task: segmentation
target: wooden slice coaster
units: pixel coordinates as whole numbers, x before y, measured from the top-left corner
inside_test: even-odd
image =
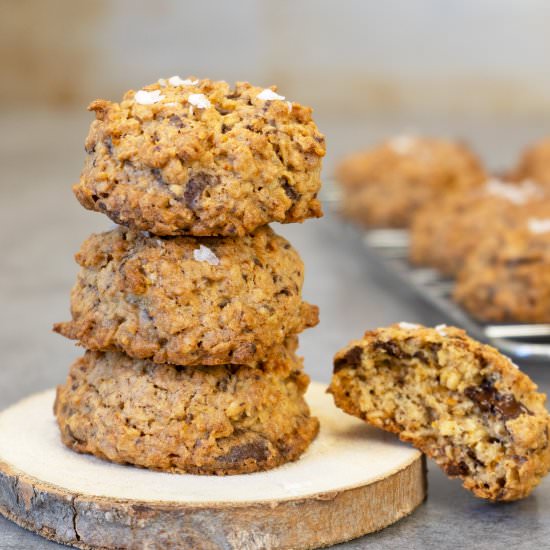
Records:
[[[419,452],[398,442],[392,436],[370,428],[335,408],[323,385],[313,383],[307,395],[313,412],[321,421],[320,435],[299,461],[267,472],[224,477],[169,474],[113,464],[70,451],[61,444],[57,427],[52,414],[53,390],[31,396],[0,414],[0,513],[20,525],[49,539],[81,548],[177,549],[306,549],[327,546],[379,530],[408,514],[424,500],[426,493],[424,460]]]

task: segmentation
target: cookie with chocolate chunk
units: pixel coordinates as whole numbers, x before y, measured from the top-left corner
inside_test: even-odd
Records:
[[[73,364],[65,385],[58,387],[54,410],[60,429],[63,443],[75,451],[91,454],[110,461],[164,471],[222,475],[246,473],[270,469],[298,458],[315,438],[319,427],[317,419],[311,415],[303,396],[310,379],[301,371],[301,362],[293,353],[268,355],[257,368],[232,365],[202,367],[179,367],[167,364],[159,365],[147,360],[136,360],[118,352],[88,352]]]
[[[483,236],[459,272],[452,297],[475,318],[485,321],[507,322],[550,323],[550,200],[544,200],[529,208],[527,212],[513,220],[509,220],[507,227]]]
[[[445,275],[454,276],[460,271],[471,252],[475,249],[483,236],[504,229],[518,217],[527,215],[530,206],[537,203],[545,194],[543,188],[529,180],[521,182],[505,182],[494,178],[489,180],[481,187],[473,189],[466,193],[454,193],[430,202],[415,213],[411,227],[409,257],[414,264],[434,267]]]
[[[173,77],[138,90],[127,92],[120,103],[101,100],[94,101],[88,108],[96,115],[85,144],[87,156],[80,180],[73,188],[76,196],[84,207],[106,214],[116,223],[164,236],[186,234],[197,236],[242,236],[269,222],[298,222],[323,215],[317,195],[320,188],[321,160],[325,153],[325,141],[312,119],[310,108],[287,100],[272,89],[263,89],[247,83],[238,83],[233,87],[222,81],[184,79]]]
[[[464,192],[482,184],[486,177],[480,162],[468,148],[461,144],[440,139],[423,138],[408,136],[399,136],[370,149],[349,156],[343,160],[337,169],[336,177],[343,189],[343,214],[362,225],[380,227],[408,227],[416,209],[437,198],[453,192]]]
[[[209,238],[181,237],[155,238],[121,227],[102,234],[93,235],[85,241],[76,257],[81,269],[71,297],[72,321],[55,324],[55,330],[66,337],[79,340],[88,350],[118,350],[136,358],[149,358],[158,363],[170,363],[182,365],[253,364],[264,357],[269,350],[318,322],[318,308],[303,301],[301,295],[305,267],[298,254],[287,241],[267,226],[241,238]]]
[[[352,342],[335,356],[333,378],[329,389],[338,407],[372,425],[397,434],[403,440],[411,443],[434,460],[449,476],[461,478],[465,487],[479,497],[497,501],[509,501],[526,497],[550,470],[549,414],[545,407],[545,395],[537,392],[537,386],[509,360],[492,347],[473,341],[463,330],[442,325],[434,329],[406,323],[366,332],[362,340]]]

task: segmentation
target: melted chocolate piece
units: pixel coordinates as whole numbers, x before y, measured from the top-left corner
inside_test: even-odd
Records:
[[[260,462],[265,462],[269,456],[269,450],[266,441],[262,440],[258,440],[233,447],[229,453],[218,458],[220,462],[231,464],[238,464],[245,460],[250,459]]]
[[[286,194],[292,201],[296,201],[300,198],[300,194],[296,192],[296,190],[290,185],[286,179],[283,179],[282,186]]]
[[[413,358],[410,355],[406,354],[400,349],[398,345],[391,341],[387,342],[382,341],[378,341],[374,343],[374,348],[382,350],[388,355],[395,358],[402,359],[409,359]]]
[[[184,123],[180,117],[176,115],[172,115],[169,119],[170,124],[178,128],[182,128],[184,127]]]
[[[363,352],[362,348],[358,346],[354,346],[354,347],[347,351],[342,357],[335,359],[334,364],[334,373],[336,373],[342,369],[347,368],[356,369],[361,363],[362,356]]]
[[[470,471],[467,465],[464,461],[457,463],[450,463],[443,466],[445,473],[450,476],[464,476],[469,475]]]
[[[478,387],[472,386],[465,389],[464,394],[477,405],[482,412],[500,416],[506,421],[513,419],[523,414],[532,414],[526,407],[516,400],[512,394],[503,394],[498,392],[495,388],[492,381],[485,379]]]
[[[218,176],[214,176],[201,172],[191,176],[187,183],[184,193],[184,199],[187,206],[192,210],[197,208],[199,199],[203,191],[208,187],[212,187],[218,184],[219,180]]]

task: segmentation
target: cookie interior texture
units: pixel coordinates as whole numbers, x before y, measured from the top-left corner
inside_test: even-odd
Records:
[[[366,333],[363,340],[354,342],[335,356],[334,374],[330,388],[337,406],[377,427],[398,434],[401,439],[412,443],[429,456],[451,477],[461,477],[464,485],[478,496],[493,500],[514,500],[527,496],[550,468],[549,415],[544,405],[546,396],[536,392],[536,385],[507,359],[492,348],[473,341],[461,330],[450,327],[441,327],[437,330],[420,327],[404,329],[395,326]]]
[[[311,109],[288,101],[271,90],[266,90],[241,82],[232,87],[227,82],[189,79],[178,83],[171,79],[146,86],[143,90],[127,92],[120,103],[101,100],[94,101],[89,108],[97,114],[86,141],[87,156],[80,180],[73,188],[76,196],[85,208],[105,213],[115,222],[159,235],[242,236],[258,227],[274,221],[286,223],[322,216],[321,205],[317,197],[320,186],[321,160],[325,153],[325,141],[311,117]],[[139,98],[144,95],[147,101],[143,104]]]
[[[135,358],[149,358],[158,363],[170,363],[182,365],[252,364],[264,358],[269,350],[318,322],[318,308],[303,301],[301,295],[305,268],[296,250],[267,226],[241,238],[200,238],[190,237],[156,238],[120,227],[108,232],[91,236],[85,241],[76,257],[81,269],[71,296],[72,321],[55,325],[55,330],[66,337],[79,340],[86,348],[104,351],[120,350]]]
[[[310,380],[302,371],[300,359],[294,355],[283,357],[271,356],[256,368],[232,365],[201,367],[180,367],[172,365],[158,365],[146,360],[135,360],[117,352],[87,352],[72,365],[67,382],[58,388],[54,408],[64,444],[77,452],[89,453],[116,463],[126,463],[157,470],[184,473],[228,475],[266,470],[297,459],[307,448],[318,432],[318,420],[311,415],[303,396]]]

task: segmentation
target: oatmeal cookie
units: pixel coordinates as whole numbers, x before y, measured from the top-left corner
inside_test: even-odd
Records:
[[[264,357],[269,349],[318,322],[318,308],[304,302],[301,297],[304,269],[300,257],[287,241],[265,226],[242,238],[151,237],[123,227],[89,237],[75,257],[82,267],[71,297],[72,321],[54,325],[54,330],[69,338],[79,340],[88,350],[120,350],[135,358],[149,358],[156,362],[182,365],[251,364]]]
[[[338,407],[372,425],[397,434],[429,456],[451,477],[460,477],[465,487],[479,497],[505,501],[519,499],[528,495],[550,468],[549,424],[550,417],[544,405],[546,397],[536,391],[538,387],[509,360],[492,347],[475,342],[462,330],[442,325],[433,329],[407,323],[366,332],[362,340],[353,342],[335,355],[333,379],[329,389]]]
[[[363,225],[383,227],[409,227],[415,210],[433,199],[455,191],[462,192],[482,184],[486,177],[479,161],[469,149],[458,143],[435,139],[400,136],[371,149],[351,155],[342,161],[337,170],[336,177],[344,191],[343,214]]]
[[[543,188],[528,180],[518,183],[509,183],[490,178],[483,187],[473,189],[466,193],[454,193],[430,202],[419,210],[414,216],[411,227],[409,256],[412,263],[436,268],[445,275],[454,276],[458,273],[469,255],[476,247],[483,235],[493,233],[505,228],[533,204],[538,202],[544,195]]]
[[[267,357],[257,369],[238,365],[187,367],[155,364],[148,360],[135,360],[119,352],[87,352],[71,366],[66,384],[58,387],[54,411],[60,428],[63,443],[77,452],[87,453],[118,463],[126,463],[157,470],[201,474],[238,474],[270,469],[298,458],[318,433],[318,420],[312,417],[303,396],[310,380],[301,370],[301,361],[292,353]]]
[[[541,140],[525,150],[514,170],[512,172],[513,179],[531,179],[540,183],[546,186],[550,186],[550,138],[546,138]]]
[[[99,99],[88,106],[96,115],[85,144],[87,155],[80,181],[73,188],[76,196],[85,208],[105,213],[116,223],[164,236],[186,234],[198,236],[242,236],[269,222],[297,222],[322,215],[320,203],[316,198],[320,187],[321,160],[325,153],[325,141],[312,119],[311,108],[287,101],[272,89],[262,89],[246,83],[238,83],[232,89],[227,82],[172,78],[126,93],[120,104]]]
[[[458,274],[457,281],[452,297],[475,318],[485,321],[546,323],[550,322],[550,203],[547,199],[532,207],[507,227],[486,235],[481,239]]]

